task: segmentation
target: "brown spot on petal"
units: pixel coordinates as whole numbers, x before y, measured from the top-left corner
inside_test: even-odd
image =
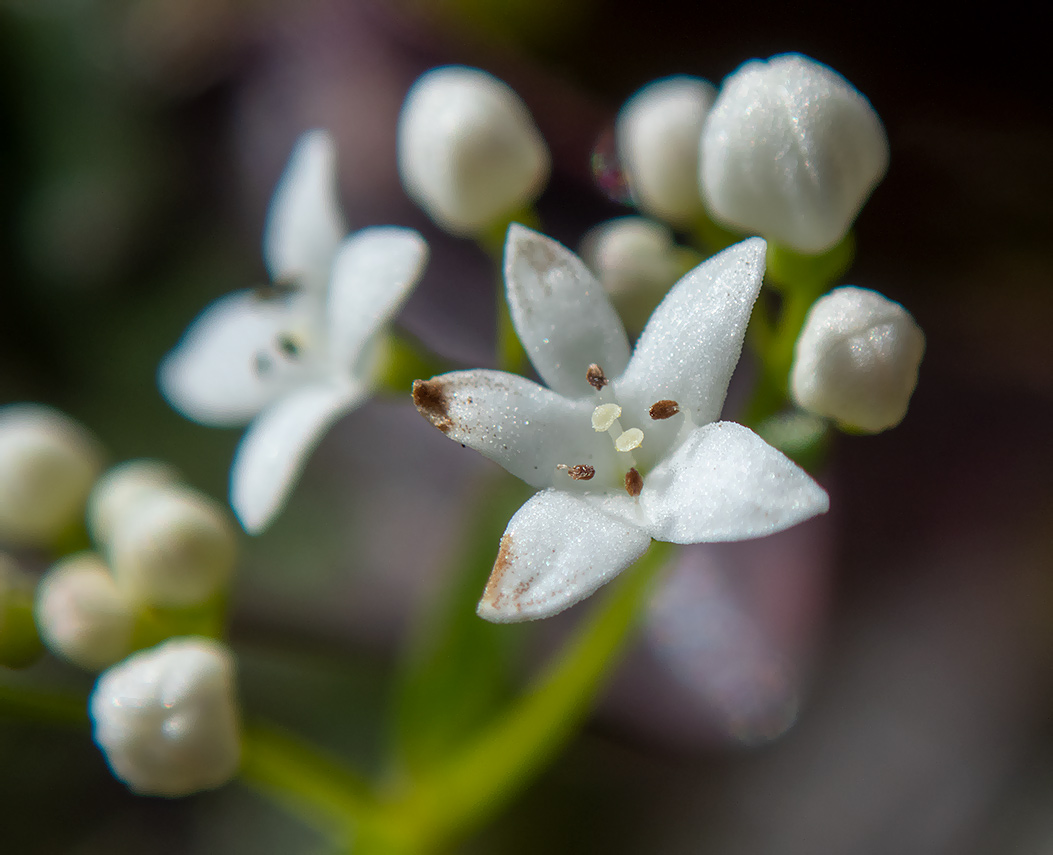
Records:
[[[594,363],[589,365],[586,374],[587,382],[598,391],[608,384],[608,380],[602,368],[597,364]]]
[[[448,405],[444,383],[440,378],[426,381],[414,380],[412,392],[414,402],[419,412],[437,428],[445,433],[449,431],[453,424],[448,412]]]
[[[677,402],[672,400],[665,399],[656,402],[651,406],[649,411],[650,417],[654,420],[662,420],[667,419],[679,413],[679,406]]]
[[[632,497],[638,497],[642,491],[643,483],[642,477],[635,468],[631,468],[625,475],[625,488],[628,494]]]
[[[500,608],[501,601],[503,596],[499,589],[503,578],[515,558],[512,548],[512,536],[506,533],[502,536],[497,557],[483,594],[482,601],[496,609]]]

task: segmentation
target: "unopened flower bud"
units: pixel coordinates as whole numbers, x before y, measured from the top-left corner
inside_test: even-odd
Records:
[[[0,552],[0,666],[19,668],[32,663],[41,651],[41,643],[35,626],[33,614],[34,584],[31,579],[10,556]]]
[[[616,123],[616,140],[618,155],[635,201],[644,212],[677,225],[688,224],[702,212],[703,207],[698,187],[699,163],[699,144],[704,120],[716,97],[716,89],[705,79],[687,76],[676,76],[656,81],[646,86],[629,99],[619,112]]]
[[[97,543],[103,544],[108,543],[119,520],[131,513],[135,513],[139,507],[154,491],[171,487],[177,482],[178,476],[174,468],[161,461],[144,459],[125,462],[108,470],[96,483],[89,497],[87,511],[87,520],[90,533]]]
[[[108,547],[108,554],[118,585],[136,600],[153,606],[175,608],[201,605],[224,587],[230,578],[236,559],[236,539],[233,528],[222,508],[208,497],[187,488],[149,491],[135,510],[117,518]]]
[[[702,194],[713,216],[731,226],[758,235],[803,253],[821,253],[843,239],[869,195],[886,172],[889,157],[888,142],[883,125],[867,99],[833,69],[799,54],[786,54],[765,61],[748,61],[726,80],[702,130],[700,175]]]
[[[431,70],[418,79],[408,93],[401,112],[398,129],[398,163],[402,182],[408,194],[439,226],[456,235],[471,235],[497,223],[499,219],[532,202],[548,181],[550,162],[547,148],[525,105],[511,88],[488,73],[468,67],[450,66]]]
[[[131,606],[100,558],[92,553],[82,553],[63,560],[54,566],[44,575],[37,589],[35,616],[40,635],[45,644],[54,654],[88,670],[97,670],[107,667],[125,656],[130,651],[135,619]]]
[[[102,452],[96,440],[78,423],[52,408],[35,404],[14,404],[0,407],[0,541],[16,544],[48,546],[72,524],[83,511],[85,501],[102,464]]]
[[[871,290],[844,286],[816,301],[810,310],[796,345],[790,385],[794,399],[804,409],[830,418],[851,429],[874,433],[893,427],[903,419],[918,378],[918,371],[925,347],[924,334],[904,307]]]
[[[177,797],[220,786],[235,776],[240,762],[240,726],[234,686],[235,670],[232,654],[224,644],[201,638],[177,638],[136,654],[101,674],[89,699],[94,741],[103,752],[114,776],[138,794]]]

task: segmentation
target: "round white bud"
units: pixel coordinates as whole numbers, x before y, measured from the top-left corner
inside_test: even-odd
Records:
[[[65,559],[52,567],[42,578],[37,590],[35,616],[41,639],[54,654],[88,670],[100,670],[123,658],[130,651],[135,619],[131,605],[117,586],[102,560],[93,553],[81,553]]]
[[[874,433],[893,427],[905,417],[911,395],[917,383],[918,371],[925,347],[924,333],[904,307],[874,291],[855,287],[842,287],[817,300],[810,310],[796,344],[791,379],[792,398],[805,410],[828,417],[851,429]]]
[[[240,763],[240,727],[234,685],[235,669],[232,655],[224,644],[202,638],[176,638],[132,656],[101,674],[90,697],[89,709],[93,724],[93,739],[104,754],[113,774],[135,792],[145,795],[182,796],[223,785],[235,775]]]
[[[745,63],[725,81],[704,126],[701,141],[700,185],[707,207],[716,218],[733,227],[756,234],[803,253],[821,253],[842,241],[869,195],[888,167],[889,151],[885,129],[869,101],[833,69],[801,55],[789,54]]]
[[[499,222],[500,218],[533,201],[546,185],[551,165],[547,148],[525,105],[511,88],[485,71],[461,66],[448,66],[431,70],[420,77],[409,90],[401,111],[398,127],[398,167],[405,191],[438,225],[454,235],[471,235]]]
[[[716,97],[716,88],[704,79],[687,76],[675,76],[653,82],[636,93],[622,107],[616,121],[616,142],[618,157],[627,178],[634,200],[644,212],[673,224],[686,225],[703,212],[703,206],[698,187],[700,140],[704,120]]]
[[[146,491],[136,506],[116,519],[108,546],[109,559],[119,586],[137,601],[153,606],[175,608],[202,605],[228,583],[236,561],[236,534],[223,508],[210,498],[190,489],[174,488]]]
[[[82,512],[90,489],[102,466],[102,451],[96,440],[79,424],[58,411],[46,406],[26,403],[0,407],[0,540],[15,544],[48,546],[70,526]]]
[[[641,292],[665,291],[692,266],[692,257],[675,243],[674,235],[669,228],[660,223],[638,217],[622,217],[602,223],[589,230],[582,240],[579,255],[615,299]]]
[[[134,513],[146,498],[156,490],[168,488],[177,483],[178,475],[173,467],[161,461],[144,459],[125,462],[108,470],[96,483],[88,499],[87,518],[89,531],[97,543],[103,544],[108,543],[119,520],[130,513]]]

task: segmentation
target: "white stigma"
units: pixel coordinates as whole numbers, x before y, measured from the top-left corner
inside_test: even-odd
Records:
[[[631,428],[621,433],[614,444],[617,451],[625,453],[630,451],[640,446],[644,438],[644,434],[642,430],[638,428]]]
[[[601,432],[608,431],[617,421],[621,417],[622,410],[619,405],[612,403],[608,403],[597,406],[592,415],[592,423],[593,429],[597,432]]]

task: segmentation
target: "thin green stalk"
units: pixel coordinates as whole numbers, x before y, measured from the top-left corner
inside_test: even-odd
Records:
[[[89,723],[87,712],[87,700],[83,694],[67,691],[44,690],[25,685],[0,683],[0,716],[22,719],[30,722],[86,729]]]

